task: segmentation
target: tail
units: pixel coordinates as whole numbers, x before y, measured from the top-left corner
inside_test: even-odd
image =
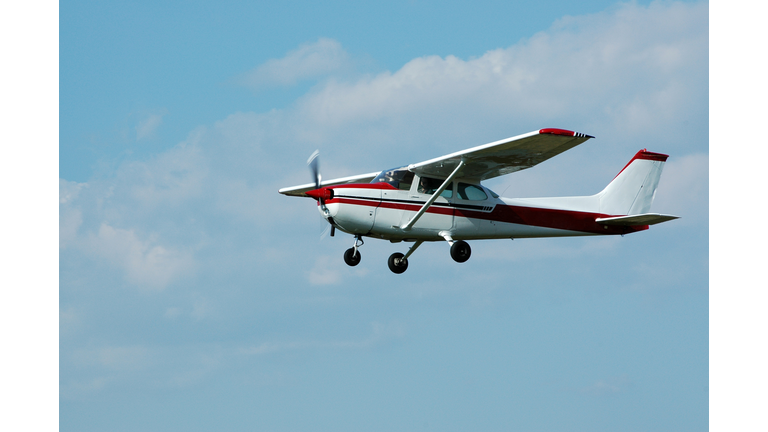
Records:
[[[643,215],[649,212],[665,162],[669,156],[664,154],[649,152],[643,148],[630,161],[608,185],[605,189],[598,194],[600,203],[600,213],[611,215]]]

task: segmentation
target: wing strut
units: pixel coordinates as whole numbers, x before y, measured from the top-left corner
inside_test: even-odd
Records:
[[[415,242],[415,243],[408,251],[402,259],[405,260],[415,252],[415,251],[423,242],[423,240],[419,240]]]
[[[458,165],[442,184],[409,222],[399,227],[403,230],[409,230],[434,202],[452,181],[464,165],[466,159],[462,158]]]

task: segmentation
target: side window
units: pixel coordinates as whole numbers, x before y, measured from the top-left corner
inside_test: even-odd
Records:
[[[440,179],[425,177],[421,177],[417,186],[417,192],[419,193],[431,195],[441,186],[444,180]],[[453,194],[452,185],[450,185],[439,195],[446,198],[451,198]]]
[[[479,201],[487,199],[487,196],[483,189],[475,185],[468,184],[464,183],[458,183],[458,188],[457,192],[459,197],[464,200]]]

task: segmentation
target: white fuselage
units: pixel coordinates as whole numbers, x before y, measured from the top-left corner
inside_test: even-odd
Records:
[[[459,180],[454,182],[434,202],[412,227],[406,229],[402,228],[414,217],[431,195],[419,192],[417,175],[415,182],[406,189],[399,189],[387,183],[351,184],[331,187],[334,198],[325,201],[325,210],[319,205],[321,214],[342,231],[352,234],[397,241],[439,241],[448,237],[458,240],[596,235],[607,234],[624,234],[648,228],[644,227],[610,227],[598,224],[594,219],[607,216],[599,212],[599,196],[552,198],[514,199],[500,198],[479,183]]]

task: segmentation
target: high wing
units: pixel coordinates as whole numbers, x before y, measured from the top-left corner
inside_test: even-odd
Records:
[[[444,156],[408,166],[409,170],[421,176],[428,176],[444,178],[451,174],[462,159],[466,162],[459,173],[459,177],[484,180],[532,167],[544,161],[576,146],[594,137],[580,133],[561,129],[548,128],[539,130],[479,146]]]
[[[594,137],[580,133],[561,129],[547,128],[505,139],[408,166],[408,170],[423,176],[448,178],[464,159],[464,164],[458,173],[458,177],[484,180],[529,168],[576,146]],[[324,181],[320,182],[321,187],[350,183],[367,183],[374,179],[380,172],[374,172]],[[277,192],[285,195],[307,197],[306,192],[317,188],[313,182],[301,185],[283,188]]]
[[[370,173],[334,179],[325,181],[321,181],[320,186],[323,187],[349,183],[367,183],[374,179],[380,172],[373,172],[375,173]],[[308,183],[306,184],[278,189],[279,193],[290,196],[308,197],[305,192],[316,189],[315,183]]]

